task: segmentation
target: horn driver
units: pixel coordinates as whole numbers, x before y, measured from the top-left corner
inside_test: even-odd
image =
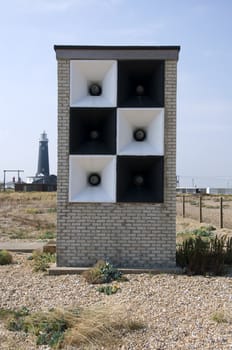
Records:
[[[95,186],[99,185],[101,181],[101,176],[100,178],[99,174],[95,173],[93,173],[89,175],[88,179],[88,183],[93,186]]]
[[[100,96],[102,92],[102,89],[100,85],[96,83],[93,83],[89,88],[89,92],[91,96]]]
[[[144,179],[142,175],[135,175],[133,179],[134,184],[138,187],[143,186],[144,182]]]
[[[136,129],[133,134],[133,136],[135,140],[141,142],[139,141],[144,141],[144,140],[146,137],[146,133],[144,129]]]

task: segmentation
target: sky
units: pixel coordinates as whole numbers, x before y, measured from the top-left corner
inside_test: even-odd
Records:
[[[3,169],[23,169],[22,178],[35,175],[37,168],[39,139],[41,133],[46,130],[49,140],[50,173],[56,174],[57,142],[57,64],[53,45],[181,45],[178,65],[177,106],[177,171],[181,186],[211,186],[232,187],[232,47],[231,43],[232,27],[232,0],[226,0],[52,0],[9,0],[1,2],[0,23],[0,181],[3,181]]]

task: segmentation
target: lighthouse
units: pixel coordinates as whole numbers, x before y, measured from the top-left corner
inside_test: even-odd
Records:
[[[36,176],[41,176],[41,175],[45,176],[49,176],[49,164],[48,145],[48,140],[47,135],[44,130],[44,132],[41,135],[39,142],[39,147],[38,166]]]

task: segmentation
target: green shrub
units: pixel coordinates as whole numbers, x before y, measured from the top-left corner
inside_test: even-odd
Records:
[[[209,245],[208,262],[207,266],[209,271],[216,275],[222,275],[225,271],[225,265],[224,267],[225,261],[225,256],[226,252],[225,247],[225,238],[224,236],[220,238],[217,237],[210,239]]]
[[[43,240],[46,239],[44,240],[49,239],[54,239],[56,237],[55,233],[50,231],[48,231],[44,232],[43,234],[41,234],[39,238]]]
[[[6,250],[1,250],[0,253],[0,265],[4,265],[11,264],[13,262],[13,258],[11,254]]]
[[[25,307],[23,307],[18,310],[14,311],[15,310],[8,310],[9,314],[10,316],[11,314],[11,318],[8,318],[7,323],[7,329],[11,331],[20,331],[24,330],[24,321],[23,323],[24,317],[29,315],[29,310]]]
[[[192,231],[193,235],[200,237],[212,237],[213,233],[213,232],[215,229],[215,227],[213,226],[201,226],[201,227]]]
[[[13,316],[14,315],[14,311],[13,311],[9,309],[0,308],[0,320],[7,320]]]
[[[225,260],[225,264],[231,265],[232,263],[232,237],[228,237],[227,242],[226,240],[226,245]]]
[[[197,236],[196,238],[192,238],[188,239],[181,244],[177,246],[176,257],[177,264],[181,267],[186,269],[189,274],[202,274],[211,273],[217,275],[223,274],[224,270],[224,264],[226,252],[224,248],[225,244],[225,237],[217,238],[219,237],[212,238],[208,241],[203,240],[201,237]]]
[[[215,322],[219,324],[223,323],[227,323],[231,325],[232,323],[232,318],[231,309],[225,308],[223,308],[216,311],[211,315],[211,319]]]
[[[107,295],[111,295],[116,293],[120,288],[116,285],[108,285],[106,286],[102,286],[98,288],[97,287],[97,291],[98,291]]]
[[[48,208],[47,211],[49,213],[56,213],[57,212],[57,208]]]
[[[179,232],[177,234],[177,239],[178,243],[182,243],[184,241],[190,239],[188,238],[202,237],[206,240],[207,240],[214,236],[214,232],[213,231],[217,229],[213,226],[201,226],[200,228],[193,230],[189,231]]]
[[[26,310],[28,312],[15,312],[13,319],[9,320],[7,325],[7,329],[11,331],[22,331],[26,333],[33,333],[36,337],[36,345],[48,345],[54,347],[58,345],[62,342],[64,333],[68,326],[68,322],[64,317],[63,313],[58,310],[52,310],[48,312],[40,312],[31,314]]]
[[[126,279],[119,270],[114,267],[111,263],[100,260],[91,268],[83,273],[83,275],[87,282],[93,284],[108,283],[112,281],[125,281]]]
[[[52,262],[53,264],[56,260],[56,255],[54,254],[42,252],[38,250],[39,251],[34,251],[31,258],[33,262],[33,268],[35,272],[42,271],[42,272],[47,271],[47,270]]]
[[[106,263],[101,267],[101,273],[103,277],[105,283],[107,283],[115,280],[117,281],[118,279],[119,281],[122,276],[122,272],[121,272],[117,269],[113,267],[113,265],[108,262],[104,262]]]

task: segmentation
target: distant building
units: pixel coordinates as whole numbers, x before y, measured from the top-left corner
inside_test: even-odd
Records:
[[[49,161],[48,144],[48,140],[47,135],[44,131],[41,135],[39,142],[39,146],[38,163],[36,175],[28,177],[26,183],[19,183],[15,184],[15,191],[56,191],[57,187],[57,175],[50,175],[49,168]]]
[[[177,187],[176,189],[176,193],[179,194],[202,194],[221,195],[232,195],[232,188],[215,188],[209,187],[205,188],[189,187]]]
[[[227,195],[232,195],[232,188],[215,188],[207,187],[206,192],[207,194],[218,195],[216,194]]]
[[[49,176],[49,164],[48,145],[48,140],[47,135],[44,130],[44,132],[41,135],[41,137],[39,141],[39,147],[38,166],[36,176]]]
[[[198,194],[200,193],[205,194],[206,192],[206,188],[189,187],[177,187],[176,190],[177,193],[188,194]]]

